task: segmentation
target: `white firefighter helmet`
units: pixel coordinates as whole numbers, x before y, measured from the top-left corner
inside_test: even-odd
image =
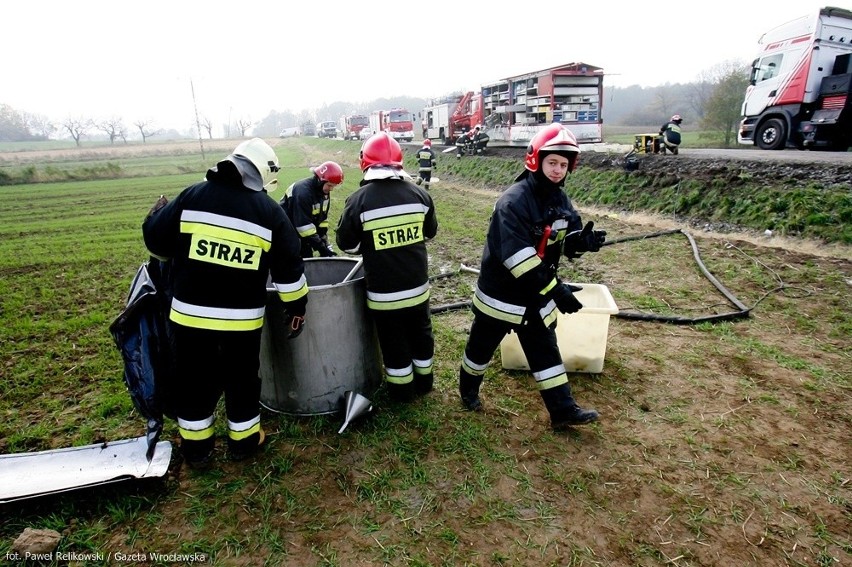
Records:
[[[232,153],[232,156],[236,156],[241,157],[249,161],[257,170],[261,178],[261,188],[249,187],[256,190],[264,189],[268,192],[274,191],[278,184],[277,173],[279,170],[279,160],[273,149],[261,138],[253,138],[239,144]]]

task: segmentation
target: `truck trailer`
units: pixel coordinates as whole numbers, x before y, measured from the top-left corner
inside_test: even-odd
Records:
[[[816,148],[845,151],[852,143],[852,102],[849,95],[852,79],[852,11],[833,7],[825,7],[813,13],[783,24],[763,34],[758,43],[761,47],[751,66],[749,85],[746,90],[737,142],[769,150],[783,149],[789,147],[803,149]]]

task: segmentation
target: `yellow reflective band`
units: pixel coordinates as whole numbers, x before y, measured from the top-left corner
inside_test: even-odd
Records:
[[[319,226],[321,228],[328,228],[329,226],[329,222],[326,220],[321,222],[320,221]]]
[[[401,225],[423,223],[425,217],[425,213],[410,213],[398,215],[383,217],[372,220],[366,220],[363,224],[363,230],[368,231],[384,229],[394,227]]]
[[[485,303],[476,295],[474,295],[473,300],[474,306],[483,313],[493,318],[515,324],[520,324],[523,319],[523,314],[514,314],[499,310]]]
[[[413,372],[409,372],[409,373],[401,376],[397,376],[386,373],[386,381],[390,383],[397,384],[408,384],[413,382],[414,376]]]
[[[553,388],[568,383],[567,374],[563,373],[548,379],[540,381],[536,381],[537,386],[539,390],[545,390]]]
[[[545,327],[549,327],[557,318],[558,314],[555,308],[553,308],[546,314],[542,313],[542,319]]]
[[[483,375],[488,367],[490,360],[484,364],[477,364],[472,361],[465,355],[463,355],[462,365],[469,374],[476,375]]]
[[[259,422],[245,430],[237,431],[229,429],[228,435],[231,440],[238,441],[242,440],[248,437],[253,434],[260,432],[260,424]]]
[[[308,294],[309,289],[306,283],[300,288],[293,291],[281,291],[281,289],[278,290],[278,295],[282,302],[286,303],[294,301],[299,299]]]
[[[209,439],[214,436],[214,428],[213,426],[200,430],[189,430],[179,426],[179,433],[182,438],[187,440],[198,441]]]
[[[380,230],[374,230],[372,234],[374,243],[374,249],[380,250],[404,246],[423,241],[424,237],[422,229],[422,222],[418,222],[405,225],[400,225]]]
[[[557,283],[557,282],[556,278],[553,278],[549,284],[539,292],[541,296],[542,295],[545,295],[554,288],[556,287]]]
[[[258,270],[261,252],[260,247],[245,245],[231,241],[225,241],[196,233],[192,235],[191,244],[188,258],[196,260],[239,269]]]
[[[517,278],[528,272],[533,269],[541,265],[541,261],[537,255],[533,256],[513,267],[510,271],[513,276]]]
[[[269,251],[272,243],[268,240],[256,235],[233,229],[192,222],[182,221],[180,227],[181,233],[190,234],[197,234],[206,236],[224,241],[230,241],[249,246],[260,248],[265,251]]]
[[[170,313],[170,320],[187,327],[215,330],[232,331],[247,331],[259,329],[263,326],[263,315],[257,318],[236,320],[228,319],[221,319],[189,315],[177,311],[173,308]]]
[[[314,224],[309,224],[297,227],[297,231],[300,237],[307,237],[317,233],[316,228]]]
[[[367,304],[369,309],[380,311],[401,309],[418,305],[426,301],[430,296],[430,292],[427,288],[427,290],[415,296],[398,300],[384,301],[377,301],[373,300],[368,297]]]

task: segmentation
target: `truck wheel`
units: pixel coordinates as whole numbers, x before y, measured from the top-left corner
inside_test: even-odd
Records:
[[[763,123],[758,129],[756,133],[756,141],[759,148],[766,150],[774,150],[783,149],[786,145],[787,137],[786,126],[784,122],[777,118],[772,118]]]

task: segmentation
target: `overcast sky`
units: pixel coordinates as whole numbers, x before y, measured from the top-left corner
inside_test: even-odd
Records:
[[[693,2],[604,0],[586,1],[551,0],[485,2],[480,0],[389,1],[184,0],[106,1],[84,0],[12,0],[2,4],[3,29],[0,33],[0,103],[58,121],[70,117],[93,118],[123,117],[129,125],[139,119],[153,120],[157,126],[186,130],[195,123],[192,87],[199,112],[217,124],[239,119],[258,121],[273,111],[311,110],[336,101],[367,102],[381,97],[410,96],[427,98],[462,90],[476,90],[484,84],[515,75],[579,61],[605,69],[605,86],[653,85],[694,81],[700,73],[726,61],[751,62],[756,52],[758,39],[765,30],[818,9],[827,3],[810,0],[722,0]],[[828,5],[852,8],[836,0]]]

